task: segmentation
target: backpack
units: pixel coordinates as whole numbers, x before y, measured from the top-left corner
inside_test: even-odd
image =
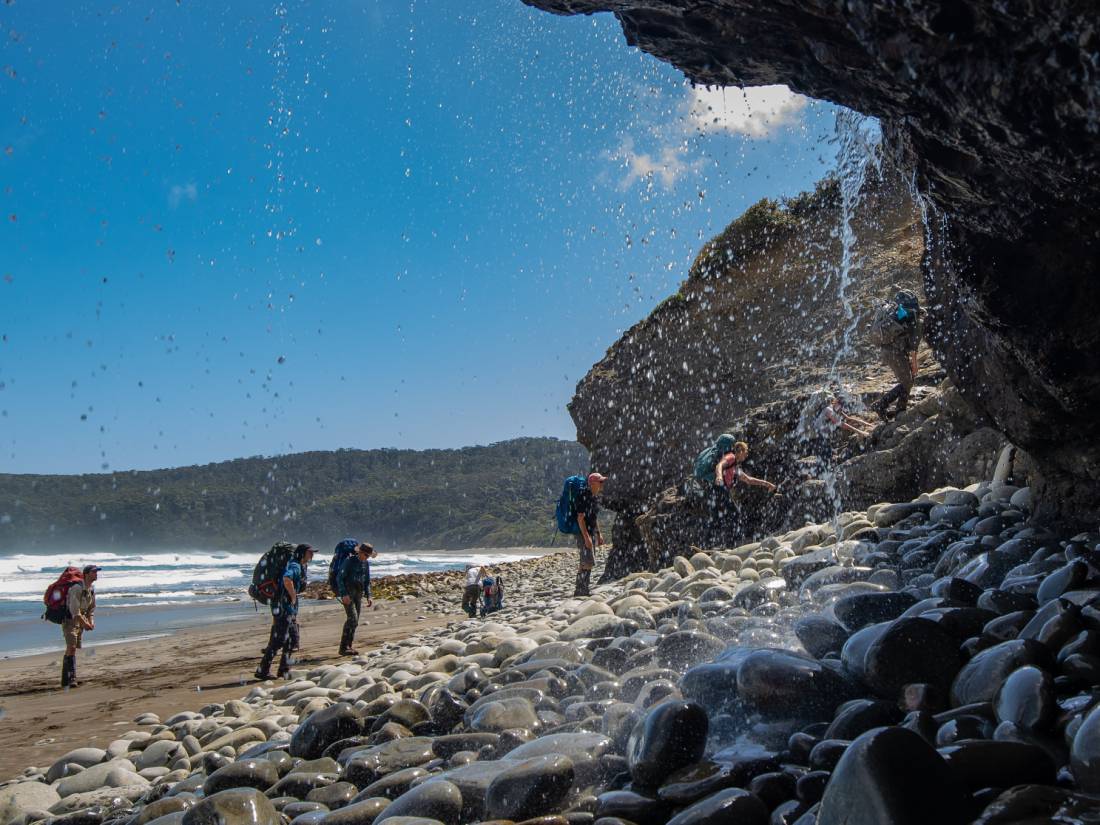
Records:
[[[257,602],[266,605],[279,602],[285,592],[282,585],[282,577],[288,563],[293,557],[295,545],[288,542],[276,542],[259,560],[253,570],[252,582],[248,589],[248,594]]]
[[[333,592],[337,591],[337,581],[342,566],[345,561],[356,552],[359,543],[356,539],[346,538],[337,544],[334,550],[333,556],[329,566],[328,577],[328,586]]]
[[[706,482],[713,483],[716,466],[721,457],[719,453],[716,445],[711,445],[703,450],[697,457],[694,466],[694,478],[702,482]]]
[[[556,517],[558,529],[561,533],[570,534],[578,534],[580,530],[577,518],[576,499],[587,486],[586,476],[574,475],[567,478],[564,483],[562,492],[556,507]]]
[[[49,586],[45,592],[43,599],[46,609],[42,618],[53,623],[60,624],[72,618],[67,605],[68,594],[72,585],[76,583],[83,583],[83,574],[80,568],[74,567],[67,567],[56,581]]]

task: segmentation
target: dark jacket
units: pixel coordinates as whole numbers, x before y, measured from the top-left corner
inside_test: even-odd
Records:
[[[361,591],[369,600],[371,596],[370,581],[370,561],[361,561],[357,555],[352,555],[341,564],[339,574],[337,578],[337,592],[339,596],[352,595]]]

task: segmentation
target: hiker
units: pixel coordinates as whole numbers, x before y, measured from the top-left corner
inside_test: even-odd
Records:
[[[848,410],[855,407],[859,400],[841,390],[818,390],[811,398],[804,409],[798,427],[801,440],[807,444],[807,455],[816,457],[820,475],[831,472],[834,458],[834,436],[839,430],[865,438],[871,437],[876,425],[852,414]]]
[[[261,662],[254,675],[260,681],[271,679],[270,668],[276,654],[281,652],[277,674],[277,678],[283,678],[289,674],[290,656],[299,646],[300,635],[298,622],[299,596],[306,586],[307,567],[314,554],[313,546],[299,543],[295,548],[291,559],[287,564],[281,578],[281,587],[270,602],[272,621],[268,644],[264,650]]]
[[[713,483],[715,487],[720,487],[732,493],[734,486],[740,483],[751,486],[757,486],[765,488],[769,492],[775,492],[777,488],[775,484],[769,481],[756,478],[748,474],[741,466],[747,458],[750,449],[745,441],[737,441],[732,446],[731,450],[723,455],[716,465]]]
[[[63,658],[61,684],[63,688],[69,687],[74,688],[80,685],[76,673],[76,650],[82,647],[82,637],[85,630],[93,632],[95,625],[94,621],[95,599],[94,584],[101,568],[95,565],[86,565],[82,570],[82,579],[73,581],[68,590],[66,601],[68,616],[62,623],[62,629],[65,646],[65,653]]]
[[[493,612],[495,605],[495,580],[493,576],[486,576],[481,583],[481,594],[482,598],[481,605],[480,614],[483,618],[489,613]]]
[[[486,574],[485,567],[471,563],[467,565],[465,585],[463,594],[462,609],[472,618],[477,615],[478,605],[480,594],[480,581]]]
[[[597,472],[591,472],[573,500],[578,530],[575,537],[579,555],[574,597],[585,597],[590,595],[589,591],[591,572],[595,563],[595,548],[604,544],[598,521],[599,505],[597,497],[601,493],[606,477]]]
[[[907,408],[910,393],[918,370],[917,351],[923,332],[923,322],[917,295],[907,290],[899,290],[892,301],[884,303],[877,312],[870,329],[870,341],[879,348],[882,360],[893,372],[899,383],[883,395],[871,408],[884,420],[890,420],[889,408],[892,403],[897,402],[895,414],[899,414]]]
[[[494,604],[493,609],[494,611],[502,609],[503,605],[504,587],[503,577],[498,571],[495,578]]]
[[[355,554],[341,563],[337,578],[337,593],[344,607],[346,618],[342,631],[339,655],[358,655],[352,647],[362,608],[362,601],[365,596],[368,609],[372,606],[370,579],[370,558],[377,555],[372,545],[363,541],[357,545]]]

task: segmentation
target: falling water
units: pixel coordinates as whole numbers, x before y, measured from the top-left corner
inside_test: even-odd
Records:
[[[849,290],[853,280],[853,272],[860,262],[856,252],[856,236],[852,221],[862,199],[862,192],[869,167],[879,170],[881,130],[877,119],[849,110],[838,111],[836,122],[837,164],[841,204],[838,232],[841,243],[840,259],[831,281],[836,284],[838,301],[845,321],[828,371],[828,383],[834,387],[842,387],[840,368],[842,361],[852,355],[854,336],[859,320]],[[833,461],[825,461],[821,469],[821,478],[825,485],[825,493],[831,504],[834,526],[839,540],[840,529],[839,518],[843,508]],[[802,413],[803,431],[814,429],[817,425],[816,419],[824,400],[819,393],[809,399]],[[815,432],[816,436],[827,436],[825,432]]]

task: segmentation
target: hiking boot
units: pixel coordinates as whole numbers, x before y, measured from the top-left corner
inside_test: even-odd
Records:
[[[353,656],[360,655],[358,651],[351,648],[346,648],[339,651],[340,655],[349,656]]]
[[[255,679],[259,681],[265,681],[270,680],[274,678],[269,671],[265,670],[257,669],[254,673]]]

